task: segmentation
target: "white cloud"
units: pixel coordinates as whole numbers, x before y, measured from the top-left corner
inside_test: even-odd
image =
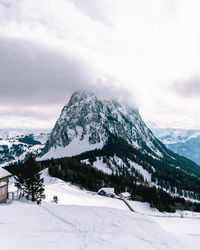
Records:
[[[0,64],[6,65],[4,77],[5,82],[13,83],[13,74],[15,78],[15,87],[13,84],[13,91],[16,95],[16,100],[20,95],[18,85],[27,80],[27,89],[37,93],[39,87],[41,96],[45,88],[49,95],[55,94],[54,101],[59,98],[59,104],[66,99],[73,90],[71,86],[79,88],[81,86],[94,88],[100,83],[99,79],[103,79],[103,85],[98,88],[102,89],[109,86],[108,80],[112,78],[111,85],[118,89],[122,88],[134,94],[131,100],[137,102],[144,118],[152,120],[163,126],[195,126],[198,122],[200,128],[200,120],[195,116],[200,102],[191,100],[186,101],[183,96],[179,96],[171,90],[171,86],[182,79],[187,79],[199,73],[200,63],[200,48],[199,44],[200,34],[199,27],[200,17],[198,12],[200,5],[199,1],[175,0],[154,0],[150,1],[146,0],[137,1],[129,0],[122,1],[118,0],[104,0],[98,1],[88,0],[84,1],[78,0],[50,0],[46,1],[32,0],[27,1],[23,0],[0,0],[0,43],[5,52],[1,51],[8,64],[0,58]],[[69,89],[64,92],[63,85],[70,79],[76,79],[75,83],[69,83]],[[78,79],[75,71],[69,76],[67,69],[71,72],[70,61],[77,69]],[[10,103],[9,94],[5,92],[5,96]],[[44,98],[44,107],[48,102],[48,98]],[[19,76],[17,72],[28,72]],[[42,79],[45,87],[40,88]],[[62,66],[58,69],[59,60]],[[190,125],[185,125],[190,120]],[[46,59],[47,65],[43,65]],[[9,68],[9,64],[14,67]],[[54,90],[54,81],[56,86]],[[183,108],[178,106],[182,104]]]

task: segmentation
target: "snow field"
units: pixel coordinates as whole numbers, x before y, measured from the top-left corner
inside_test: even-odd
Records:
[[[7,214],[1,220],[0,234],[1,236],[1,245],[3,250],[31,250],[40,249],[55,250],[55,248],[62,250],[66,249],[73,250],[82,249],[96,250],[101,249],[108,250],[112,249],[121,250],[129,250],[135,249],[139,250],[166,249],[186,249],[184,246],[174,235],[167,232],[151,219],[142,216],[128,211],[117,209],[102,207],[64,205],[60,205],[43,202],[41,206],[24,202],[17,201],[9,205],[1,206],[1,213]]]
[[[129,211],[126,205],[121,200],[99,196],[94,193],[83,190],[55,178],[49,177],[46,169],[42,174],[45,180],[46,199],[40,206],[24,200],[15,201],[10,204],[0,205],[0,230],[1,250],[36,250],[40,249],[45,250],[109,250],[113,249],[118,250],[195,250],[199,249],[200,239],[199,231],[200,225],[200,214],[185,213],[186,218],[181,218],[179,212],[173,215],[160,213],[155,209],[151,209],[147,203],[130,201],[131,206],[138,212],[136,213]],[[58,195],[58,204],[53,203],[52,199],[54,195]]]

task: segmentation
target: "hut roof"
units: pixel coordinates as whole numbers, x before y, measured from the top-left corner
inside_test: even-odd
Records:
[[[4,168],[0,167],[0,179],[1,179],[5,177],[12,176],[12,174],[6,170]]]

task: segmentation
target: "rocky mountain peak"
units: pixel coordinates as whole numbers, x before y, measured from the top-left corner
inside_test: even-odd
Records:
[[[74,104],[77,103],[87,102],[89,103],[96,102],[97,100],[97,98],[92,92],[88,91],[75,91],[72,95],[71,97],[68,105]]]
[[[93,93],[85,91],[75,91],[72,95],[68,104],[64,106],[60,116],[55,125],[48,139],[43,152],[44,154],[48,154],[48,157],[69,156],[80,154],[80,153],[97,148],[102,148],[107,141],[110,134],[112,134],[123,139],[136,148],[141,149],[145,146],[146,150],[158,156],[162,156],[161,150],[157,148],[157,140],[143,122],[137,109],[129,107],[130,106],[120,104],[115,101],[109,100],[100,101]]]

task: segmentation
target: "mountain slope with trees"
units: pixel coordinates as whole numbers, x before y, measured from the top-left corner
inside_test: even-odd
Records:
[[[147,185],[154,185],[170,193],[190,198],[199,199],[200,181],[200,167],[193,162],[167,149],[165,145],[157,139],[143,121],[137,109],[126,105],[122,105],[112,100],[99,100],[93,93],[82,91],[76,91],[72,96],[69,102],[62,110],[61,114],[47,140],[41,156],[38,160],[42,161],[53,158],[74,157],[83,163],[86,163],[101,170],[105,173],[116,174],[127,176],[134,176],[140,182],[146,182]]]
[[[165,209],[171,210],[166,204],[171,199],[179,199],[172,197],[176,197],[194,200],[200,200],[200,167],[192,161],[173,152],[166,148],[164,144],[157,139],[143,121],[137,109],[126,105],[122,105],[114,101],[105,101],[98,100],[94,94],[86,92],[75,92],[72,96],[68,104],[63,108],[60,116],[51,132],[43,150],[41,154],[37,159],[41,164],[43,168],[48,167],[51,175],[79,185],[88,189],[96,191],[103,186],[113,186],[119,191],[129,190],[132,195],[138,190],[135,196],[140,195],[146,196],[145,200],[153,203],[157,203],[151,199],[149,201],[146,194],[154,193],[159,204],[164,204]],[[17,165],[9,166],[9,171],[17,171]],[[174,200],[168,204],[173,205]]]

